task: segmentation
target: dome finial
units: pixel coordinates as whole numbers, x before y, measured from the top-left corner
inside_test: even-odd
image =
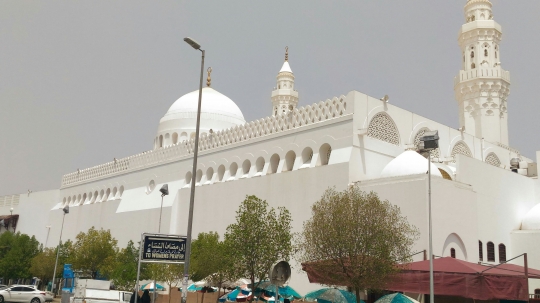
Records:
[[[208,73],[207,80],[207,87],[210,87],[211,85],[211,75],[212,69],[210,66],[207,70],[207,75]]]
[[[288,46],[286,46],[285,49],[285,61],[288,61]]]

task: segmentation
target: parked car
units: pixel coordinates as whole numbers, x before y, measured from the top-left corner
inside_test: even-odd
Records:
[[[5,285],[0,284],[0,290],[8,287],[9,286]]]
[[[53,293],[48,291],[44,291],[45,293],[44,298],[45,296],[45,302],[52,302],[54,297]],[[33,288],[38,291],[40,291],[39,290],[36,285],[25,285],[25,286]]]
[[[46,303],[45,295],[46,293],[44,291],[40,291],[35,288],[22,285],[13,285],[6,288],[0,290],[0,303],[11,302],[36,303]]]

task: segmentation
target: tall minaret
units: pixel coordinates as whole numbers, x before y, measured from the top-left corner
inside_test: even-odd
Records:
[[[285,57],[285,61],[282,67],[277,76],[277,85],[272,92],[271,96],[272,104],[272,115],[274,116],[288,112],[293,110],[297,106],[298,102],[298,92],[294,88],[294,76],[292,71],[288,62],[288,47],[286,47]]]
[[[459,42],[462,52],[462,69],[455,79],[454,86],[455,94],[459,109],[460,126],[465,128],[465,132],[492,142],[497,142],[508,145],[507,99],[509,94],[510,80],[510,73],[501,68],[500,50],[499,46],[502,34],[501,26],[493,20],[492,9],[492,3],[488,0],[468,0],[464,8],[466,21],[462,26],[459,36]]]

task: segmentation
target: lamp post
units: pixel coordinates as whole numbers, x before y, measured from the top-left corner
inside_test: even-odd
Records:
[[[9,222],[11,223],[13,229],[13,233],[15,233],[15,229],[13,221],[13,210],[14,210],[12,206],[10,209],[10,218]],[[7,226],[6,229],[8,230]]]
[[[201,109],[202,95],[203,75],[204,65],[205,51],[200,48],[200,44],[188,37],[183,40],[197,50],[202,52],[201,64],[200,81],[198,104],[196,125],[195,144],[194,148],[193,165],[192,171],[190,199],[187,232],[186,247],[183,282],[182,299],[182,303],[186,303],[187,299],[187,293],[190,259],[191,248],[192,230],[193,212],[195,192],[196,174],[198,151],[199,137],[200,121]]]
[[[434,131],[429,131],[425,132],[423,137],[419,140],[423,141],[423,150],[428,152],[428,196],[429,228],[429,246],[430,284],[430,303],[434,303],[434,287],[433,264],[433,256],[432,233],[432,214],[431,191],[431,150],[438,148],[438,142],[439,138],[437,129]]]
[[[160,190],[161,194],[161,201],[160,212],[158,229],[158,233],[160,233],[161,222],[162,212],[163,200],[164,196],[168,195],[169,193],[167,184],[164,184]],[[156,292],[157,284],[155,279],[154,279],[153,298],[153,302],[157,301],[156,300]]]
[[[54,284],[55,279],[58,261],[60,248],[62,235],[65,216],[65,215],[69,213],[69,206],[67,205],[62,209],[63,211],[63,217],[62,221],[61,230],[60,234],[59,243],[57,247],[57,252],[55,264],[52,281],[51,290],[53,293],[54,296],[55,294],[55,282]]]

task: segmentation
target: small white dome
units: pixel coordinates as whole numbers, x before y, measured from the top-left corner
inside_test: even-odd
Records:
[[[421,155],[414,151],[409,151],[404,152],[394,159],[387,164],[381,173],[381,177],[391,177],[411,175],[422,174],[426,174],[428,170],[428,160]],[[431,167],[431,171],[432,175],[442,177],[442,176],[438,168],[432,163],[430,163]]]
[[[196,120],[198,105],[199,90],[194,91],[184,95],[174,102],[160,122],[156,139],[155,148],[178,143],[193,137],[196,129]],[[231,99],[210,87],[204,87],[202,90],[202,102],[201,111],[200,134],[208,133],[210,129],[217,131],[247,123],[240,109]]]
[[[538,204],[535,206],[527,213],[522,221],[522,225],[521,229],[524,230],[540,230],[540,204]]]

